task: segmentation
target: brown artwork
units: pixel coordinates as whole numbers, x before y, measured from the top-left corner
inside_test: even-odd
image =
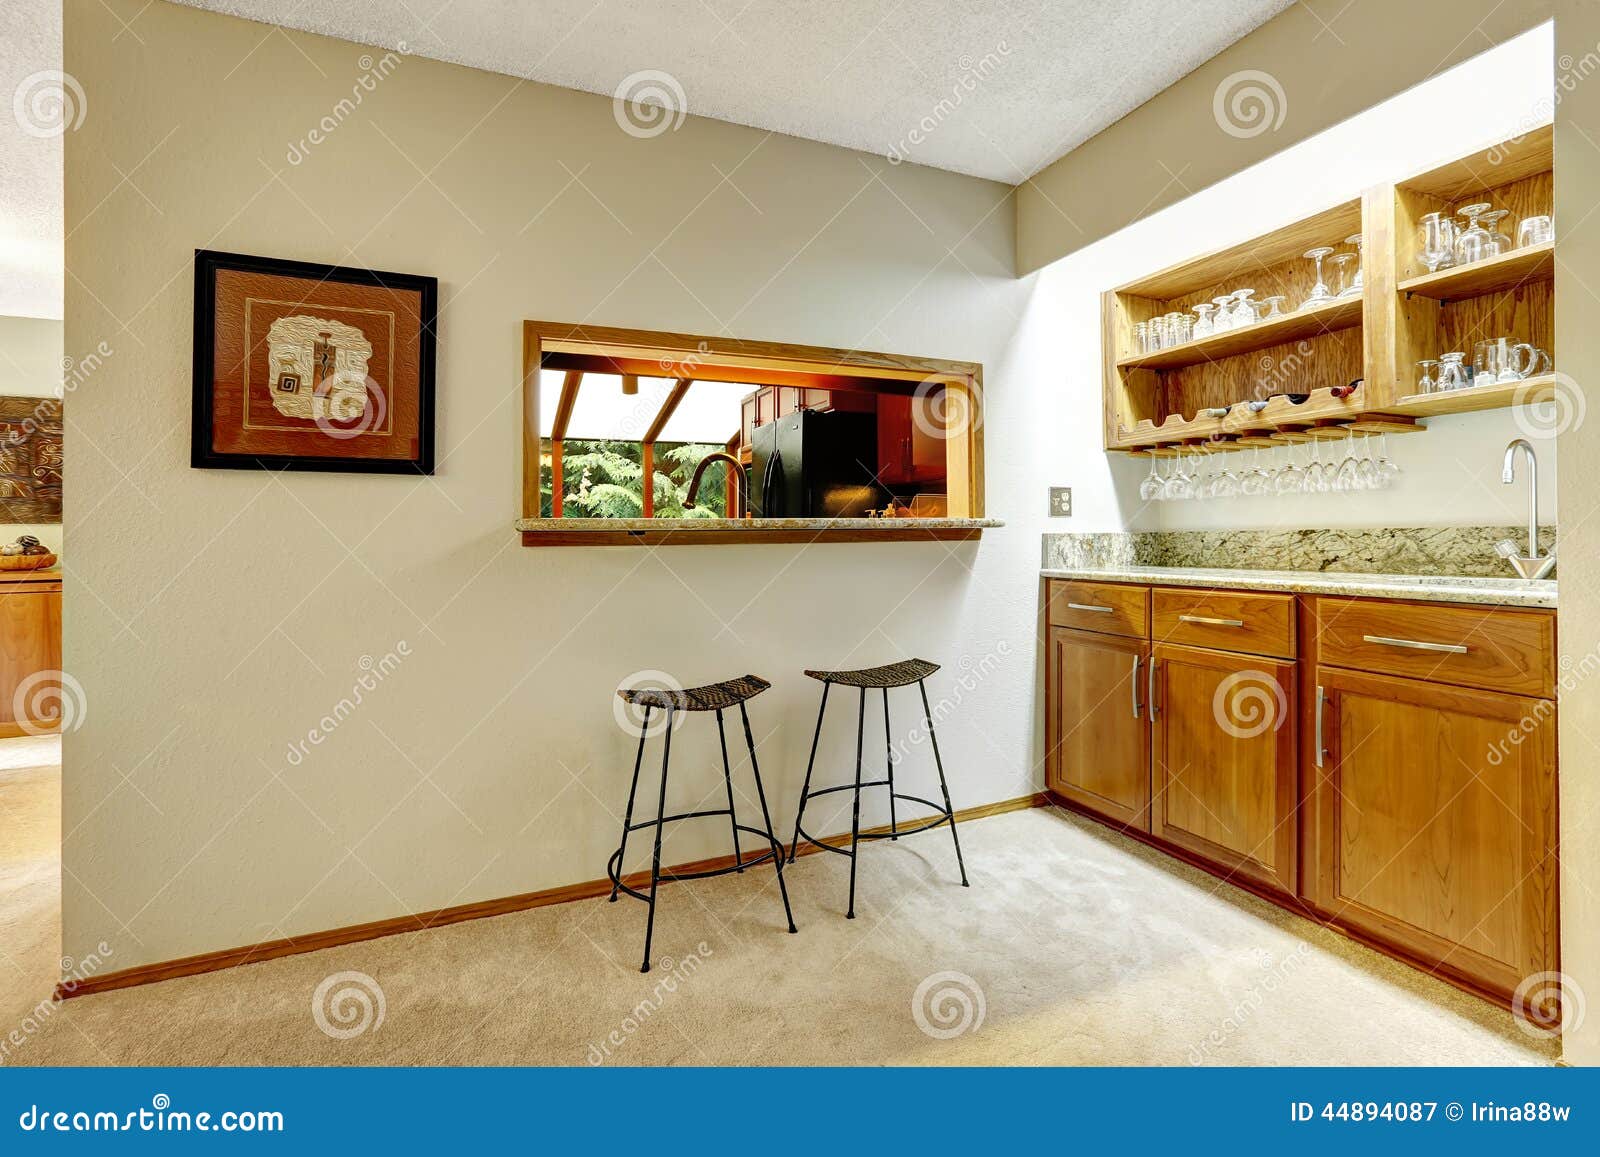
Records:
[[[433,473],[433,389],[437,280],[430,278],[200,251],[197,255],[194,425],[191,460],[192,466],[410,473]]]
[[[63,461],[62,401],[52,398],[0,397],[0,523],[60,523],[61,517]]]

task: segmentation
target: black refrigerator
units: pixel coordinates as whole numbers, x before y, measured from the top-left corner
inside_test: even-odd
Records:
[[[888,503],[887,491],[874,480],[877,451],[876,415],[869,413],[799,410],[760,426],[753,431],[749,506],[754,517],[818,517],[837,518],[862,517]]]

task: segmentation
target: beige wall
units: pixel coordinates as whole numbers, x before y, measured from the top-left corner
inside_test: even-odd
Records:
[[[1600,479],[1593,465],[1600,457],[1600,415],[1585,412],[1580,399],[1560,440],[1559,481],[1562,510],[1559,549],[1563,557],[1558,632],[1565,676],[1560,701],[1562,970],[1590,1002],[1588,1018],[1564,1039],[1564,1056],[1571,1064],[1600,1064],[1600,1019],[1594,1002],[1600,999],[1600,841],[1595,838],[1600,816],[1600,675],[1592,665],[1600,639],[1600,590],[1593,577],[1600,554]],[[1556,274],[1556,344],[1563,367],[1593,403],[1593,384],[1600,369],[1600,334],[1595,325],[1600,277],[1600,173],[1600,86],[1593,69],[1600,56],[1600,5],[1582,0],[1561,0],[1556,18],[1557,90],[1555,168],[1559,253]],[[1579,66],[1589,77],[1576,83]]]
[[[633,672],[662,668],[687,685],[755,670],[776,684],[751,707],[778,826],[789,830],[815,716],[816,688],[800,671],[921,655],[947,664],[929,690],[956,703],[940,737],[957,807],[1028,795],[1035,787],[1034,625],[1042,490],[1022,491],[1011,474],[1033,374],[1002,356],[1029,289],[1012,277],[1013,214],[1007,187],[694,117],[653,140],[624,134],[607,99],[420,59],[403,60],[296,165],[285,158],[357,85],[368,49],[166,4],[69,2],[65,65],[89,94],[90,116],[67,140],[67,349],[115,349],[73,399],[66,665],[88,695],[87,723],[65,739],[64,951],[76,957],[105,938],[121,967],[600,877],[617,836],[634,748],[613,717],[614,689]],[[1017,522],[978,543],[540,550],[518,546],[520,323],[525,317],[671,329],[979,360],[987,366],[991,513]],[[441,278],[438,475],[432,479],[189,469],[192,251],[201,247],[431,274]],[[715,726],[695,718],[673,744],[681,804],[714,786]],[[323,725],[373,662],[398,661],[347,720]],[[830,777],[853,755],[853,730],[842,712],[823,741]],[[717,828],[673,838],[666,854],[678,860],[725,850]],[[932,775],[921,747],[908,754],[903,775]],[[899,697],[895,731],[911,730],[910,701]],[[639,921],[636,908],[604,908],[603,919]],[[293,758],[313,727],[329,737]]]
[[[1018,187],[1018,273],[1031,272],[1217,182],[1549,18],[1551,0],[1302,0]],[[1246,101],[1231,133],[1223,130],[1214,105],[1218,94],[1252,89],[1265,93],[1272,110],[1268,122],[1255,115],[1262,106]],[[1249,72],[1265,72],[1271,80],[1237,76]]]
[[[58,319],[0,316],[0,395],[41,397],[62,395],[63,377],[63,323]],[[62,544],[62,524],[25,524],[0,522],[0,542],[10,542],[20,535],[31,534],[52,550],[59,552]]]

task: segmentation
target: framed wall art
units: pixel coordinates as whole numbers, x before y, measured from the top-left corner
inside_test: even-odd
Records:
[[[436,278],[199,250],[196,252],[192,467],[432,474],[434,467],[434,404],[437,285]]]
[[[63,402],[56,398],[11,396],[0,398],[0,523],[48,524],[61,522],[63,471]]]

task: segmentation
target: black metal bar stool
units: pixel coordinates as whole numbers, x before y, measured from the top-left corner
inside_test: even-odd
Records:
[[[851,861],[848,918],[854,919],[857,850],[860,839],[894,839],[949,823],[963,886],[970,886],[965,871],[953,812],[923,680],[940,669],[938,664],[917,658],[878,667],[851,671],[804,671],[807,676],[823,682],[823,694],[795,824],[795,834],[788,859],[793,864],[801,838],[819,848],[848,856]],[[931,742],[944,805],[895,790],[894,777],[895,756],[892,745],[888,707],[888,689],[914,684],[919,687],[928,735]],[[836,684],[860,689],[854,782],[812,791],[810,785],[830,687]],[[854,791],[850,851],[822,842],[804,831],[801,821],[810,798],[841,791]],[[883,697],[887,768],[885,779],[862,781],[865,702],[868,688],[882,688]],[[862,788],[885,786],[889,787],[890,822],[889,832],[860,832],[860,805]],[[896,819],[895,800],[914,802],[936,810],[937,816],[912,828],[900,828]]]
[[[751,674],[719,683],[682,690],[659,688],[619,689],[618,694],[624,701],[645,708],[620,845],[608,860],[607,873],[614,885],[609,900],[615,902],[620,891],[649,904],[642,971],[649,972],[658,883],[705,878],[736,872],[771,859],[775,866],[790,934],[796,931],[782,874],[784,850],[773,829],[758,766],[745,701],[771,687],[768,682]],[[665,806],[672,734],[677,712],[716,712],[728,807],[666,815]],[[721,815],[729,816],[735,853],[733,866],[702,871],[664,874],[660,871],[663,826],[670,822]],[[738,705],[763,818],[763,830],[739,823],[735,809],[722,711]],[[633,815],[651,712],[658,709],[666,713],[657,817],[634,824]],[[622,881],[622,866],[629,833],[653,826],[655,830],[649,895],[635,889]],[[740,830],[767,840],[769,850],[745,860],[739,845]]]

